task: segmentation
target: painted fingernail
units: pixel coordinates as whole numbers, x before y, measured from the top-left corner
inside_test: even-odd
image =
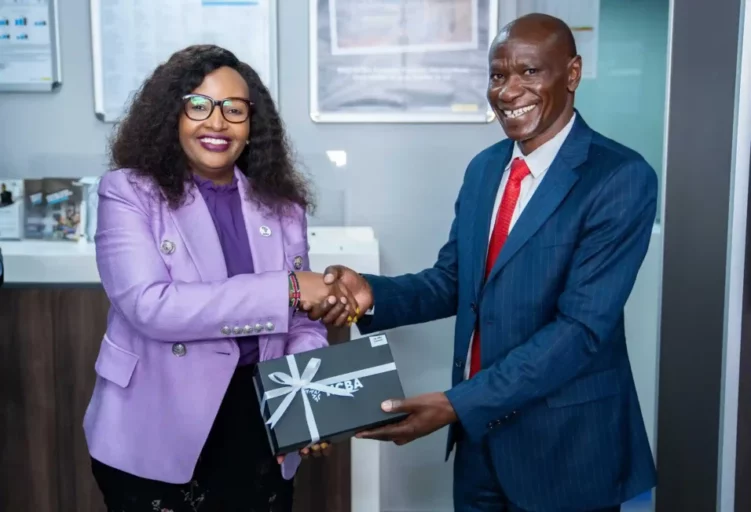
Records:
[[[360,315],[358,314],[360,314],[360,308],[358,307],[357,306],[355,310],[356,314]]]
[[[352,322],[352,318],[353,317],[349,316],[347,317],[347,321],[351,323]]]
[[[388,412],[392,410],[392,402],[391,400],[387,400],[383,402],[382,402],[381,406],[383,411]]]

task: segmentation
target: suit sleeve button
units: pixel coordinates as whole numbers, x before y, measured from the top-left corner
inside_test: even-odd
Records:
[[[232,331],[231,330],[229,326],[223,326],[221,329],[221,333],[225,335],[230,335]]]

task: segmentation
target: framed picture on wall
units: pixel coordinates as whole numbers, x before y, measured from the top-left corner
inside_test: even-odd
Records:
[[[62,86],[62,77],[58,15],[58,0],[36,0],[32,1],[0,0],[0,92],[56,92]]]
[[[310,113],[312,121],[324,123],[422,122],[427,123],[487,123],[495,118],[486,101],[488,49],[498,30],[498,0],[310,0]]]
[[[175,52],[193,44],[214,44],[233,52],[239,59],[251,65],[269,89],[274,99],[278,100],[278,77],[277,0],[196,0],[188,2],[179,0],[134,0],[124,1],[90,0],[93,69],[94,73],[94,108],[96,116],[103,122],[118,122],[136,91],[160,63],[164,62]]]
[[[597,75],[597,67],[600,25],[599,21],[600,9],[600,0],[517,0],[515,1],[502,2],[500,17],[503,25],[520,16],[535,12],[548,14],[559,18],[568,24],[574,35],[578,52],[582,58],[582,79],[595,79]]]

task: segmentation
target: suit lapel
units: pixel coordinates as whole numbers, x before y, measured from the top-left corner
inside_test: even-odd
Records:
[[[477,194],[477,208],[474,215],[473,238],[473,281],[475,293],[479,293],[484,277],[488,248],[490,224],[497,193],[501,182],[505,167],[507,166],[512,154],[513,144],[510,142],[500,147],[498,154],[486,161],[478,182],[479,190]]]
[[[215,281],[227,278],[227,270],[220,242],[208,208],[199,190],[191,183],[186,186],[186,194],[188,198],[185,204],[175,210],[169,210],[189,253],[197,268],[202,281]]]
[[[490,282],[504,267],[510,260],[540,228],[556,210],[579,178],[579,174],[574,170],[587,159],[592,133],[577,111],[577,117],[570,133],[539,186],[512,229],[496,261],[486,282]]]
[[[284,269],[283,259],[284,255],[282,227],[279,218],[268,210],[264,209],[254,202],[248,200],[250,185],[245,175],[236,168],[235,173],[238,180],[238,188],[242,198],[242,209],[255,271],[257,273]]]

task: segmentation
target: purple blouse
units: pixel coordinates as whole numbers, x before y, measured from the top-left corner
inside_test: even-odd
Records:
[[[227,270],[228,278],[240,274],[254,274],[254,268],[248,236],[242,211],[242,200],[238,187],[237,180],[234,176],[232,183],[219,185],[195,175],[194,180],[200,192],[206,203],[216,229],[223,253]],[[258,336],[235,337],[241,353],[238,365],[246,365],[258,362],[259,357]]]

